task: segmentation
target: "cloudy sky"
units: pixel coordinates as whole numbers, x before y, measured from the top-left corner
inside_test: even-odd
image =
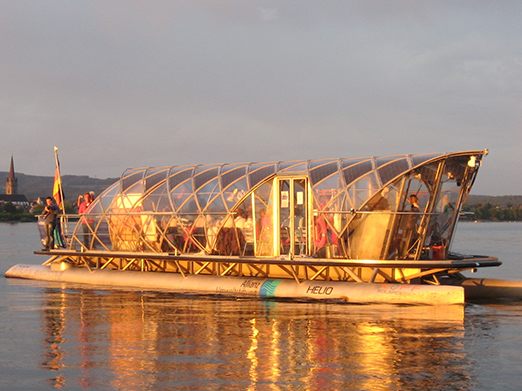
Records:
[[[14,153],[16,170],[28,174],[53,175],[53,144],[59,145],[63,174],[85,174],[102,178],[117,176],[127,167],[203,162],[254,161],[448,151],[489,148],[490,152],[480,173],[474,194],[522,194],[522,2],[518,1],[298,1],[111,1],[49,1],[0,0],[0,157],[7,171],[10,155]]]

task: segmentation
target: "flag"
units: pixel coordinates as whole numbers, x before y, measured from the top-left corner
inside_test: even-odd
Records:
[[[55,157],[55,166],[56,164],[55,171],[53,189],[53,197],[59,209],[63,211],[63,192],[61,178],[60,169],[60,165],[58,157],[58,149],[55,145],[54,149]]]

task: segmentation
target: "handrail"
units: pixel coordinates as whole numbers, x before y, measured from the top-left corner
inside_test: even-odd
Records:
[[[186,254],[176,255],[172,253],[106,251],[88,250],[83,252],[74,250],[51,250],[47,251],[34,251],[35,255],[91,257],[126,259],[149,259],[169,261],[202,261],[212,263],[231,263],[276,265],[313,266],[334,266],[407,268],[428,269],[439,268],[448,269],[463,269],[500,266],[502,264],[496,257],[486,256],[471,256],[470,258],[439,260],[364,260],[329,258],[298,257],[294,258],[262,258],[237,256],[203,255],[192,255]]]

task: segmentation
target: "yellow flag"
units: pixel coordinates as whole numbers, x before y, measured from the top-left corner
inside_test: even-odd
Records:
[[[55,171],[53,189],[53,197],[55,201],[58,208],[63,209],[63,193],[61,177],[60,170],[60,165],[58,157],[58,148],[54,146],[55,158],[55,165],[56,163]]]

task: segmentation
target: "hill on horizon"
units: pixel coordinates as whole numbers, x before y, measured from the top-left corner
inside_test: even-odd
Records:
[[[103,179],[95,178],[85,175],[62,175],[62,181],[66,200],[75,201],[78,195],[90,191],[94,191],[96,195],[100,194],[103,190],[116,181],[119,178],[109,178]],[[24,194],[30,201],[40,197],[51,195],[54,177],[48,176],[29,175],[21,173],[15,173],[18,180],[18,194]],[[502,195],[500,196],[476,195],[471,194],[467,200],[466,205],[471,206],[490,203],[494,206],[505,207],[522,205],[522,195]],[[5,181],[8,173],[4,171],[0,171],[0,193],[3,193]]]
[[[96,195],[100,194],[103,190],[119,178],[107,178],[105,179],[93,178],[86,175],[63,175],[62,180],[65,199],[75,202],[78,194],[82,194],[88,191],[94,191]],[[47,176],[29,175],[17,172],[16,177],[18,181],[18,193],[26,196],[31,201],[39,197],[45,197],[51,195],[54,181],[54,176]],[[5,183],[8,173],[0,170],[0,192],[3,193]]]

